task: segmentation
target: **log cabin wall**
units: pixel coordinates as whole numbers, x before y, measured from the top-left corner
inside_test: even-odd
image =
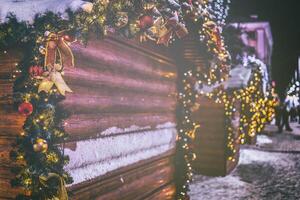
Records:
[[[224,176],[230,173],[234,169],[238,162],[239,158],[239,137],[238,133],[239,123],[239,112],[236,113],[232,121],[234,129],[235,136],[235,140],[237,151],[234,157],[234,162],[227,160],[226,152],[227,144],[227,137],[228,137],[225,125],[225,109],[223,104],[217,104],[212,100],[205,97],[201,97],[199,103],[200,101],[200,108],[193,113],[193,119],[201,125],[197,132],[196,137],[193,144],[193,149],[196,154],[196,159],[193,161],[192,166],[196,173],[212,176]],[[239,105],[236,105],[237,111]]]
[[[228,135],[226,130],[225,121],[225,106],[222,104],[218,104],[211,100],[205,97],[201,97],[199,100],[199,109],[192,114],[193,121],[201,125],[197,132],[196,137],[192,145],[193,149],[196,154],[196,160],[193,161],[192,166],[196,173],[212,176],[224,176],[230,173],[234,169],[238,162],[239,156],[239,137],[238,133],[239,123],[239,112],[236,112],[236,116],[234,117],[233,124],[235,135],[235,142],[238,150],[234,156],[234,162],[227,160],[226,152],[227,140]],[[187,66],[191,66],[197,70],[201,71],[205,71],[206,66],[209,65],[208,58],[205,57],[205,52],[201,47],[201,43],[198,42],[197,35],[191,34],[182,41],[182,46],[178,54],[183,56],[183,60],[181,65]],[[239,110],[239,103],[236,104],[237,110]]]
[[[66,112],[70,113],[70,117],[65,120],[65,129],[70,135],[70,141],[65,152],[70,156],[70,163],[66,167],[75,180],[70,190],[74,191],[74,199],[142,199],[155,194],[165,187],[169,189],[172,184],[174,168],[172,162],[172,155],[174,151],[176,131],[175,127],[176,91],[176,67],[168,55],[137,44],[132,42],[125,42],[112,37],[102,40],[95,40],[89,43],[87,47],[77,44],[72,46],[76,61],[76,68],[65,70],[65,79],[74,92],[67,95],[66,100],[61,103],[61,108]],[[174,186],[173,192],[166,193],[170,196],[161,199],[171,198],[174,193]]]
[[[12,72],[16,69],[16,65],[19,61],[21,59],[21,55],[19,51],[11,50],[6,51],[1,51],[0,54],[0,199],[14,199],[17,193],[21,192],[21,190],[17,188],[12,188],[10,185],[10,179],[14,178],[14,174],[10,172],[10,168],[14,165],[9,158],[9,154],[12,149],[12,143],[14,143],[17,135],[22,131],[22,128],[25,118],[14,111],[13,106],[13,100],[12,96],[13,90],[13,85]]]
[[[132,41],[127,41],[114,37],[108,37],[102,40],[92,40],[86,47],[78,43],[71,44],[75,59],[75,68],[65,70],[64,80],[74,92],[66,94],[66,99],[59,104],[59,110],[68,113],[68,117],[63,121],[66,131],[70,136],[66,144],[65,154],[70,155],[70,162],[66,167],[74,179],[74,183],[68,187],[71,192],[71,199],[173,199],[175,194],[175,187],[173,181],[174,170],[173,161],[176,133],[175,123],[176,119],[175,111],[176,107],[176,66],[166,50]],[[0,127],[0,151],[1,166],[5,165],[7,170],[11,165],[9,159],[10,143],[14,141],[15,135],[19,133],[23,122],[15,118],[13,122],[1,122]],[[0,176],[0,199],[11,199],[16,195],[17,190],[11,189],[5,192],[9,187],[9,179],[14,176],[7,172],[5,176]],[[7,114],[13,118],[21,115],[4,108],[1,117]],[[0,60],[1,68],[8,68],[7,64]],[[3,129],[14,126],[13,131],[8,132]],[[6,137],[10,138],[10,142],[6,142]]]

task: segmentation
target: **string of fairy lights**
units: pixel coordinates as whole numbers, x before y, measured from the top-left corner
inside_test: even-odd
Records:
[[[199,7],[198,13],[202,16],[203,24],[198,30],[200,40],[206,44],[209,55],[210,56],[208,68],[204,67],[198,68],[198,72],[196,76],[199,81],[204,84],[211,85],[221,82],[227,79],[230,68],[230,57],[229,52],[225,49],[227,48],[224,42],[224,39],[222,35],[222,24],[216,22],[218,18],[222,18],[223,22],[227,16],[228,6],[230,2],[229,0],[226,5],[225,1],[221,0],[216,2],[217,1],[206,1],[208,0],[202,2],[202,3]],[[217,12],[212,8],[221,8]],[[222,9],[224,4],[226,8]],[[199,20],[194,20],[197,22]]]
[[[262,78],[261,69],[257,68],[253,70],[253,76],[250,82],[249,86],[239,91],[237,95],[240,100],[241,104],[240,131],[240,140],[243,145],[245,142],[249,142],[249,138],[252,138],[256,136],[256,134],[261,132],[266,124],[272,121],[275,113],[275,108],[276,102],[274,92],[274,87],[268,92],[264,95],[261,88],[262,84]]]
[[[234,162],[237,160],[234,157],[237,151],[237,145],[242,144],[246,142],[251,138],[255,137],[257,133],[260,133],[264,128],[267,123],[271,122],[274,116],[276,102],[273,88],[265,95],[263,94],[262,89],[262,75],[261,70],[259,66],[253,66],[252,73],[252,77],[250,81],[248,86],[244,88],[232,91],[226,91],[222,85],[216,88],[211,92],[201,92],[199,93],[211,99],[216,103],[220,103],[224,105],[225,115],[225,127],[227,138],[227,145],[226,155],[228,160]],[[240,113],[238,132],[237,134],[234,126],[232,122],[234,116],[237,111],[241,112]],[[238,108],[236,107],[239,103],[240,105]]]
[[[205,68],[196,68],[199,70],[188,70],[184,72],[181,84],[182,88],[180,89],[179,98],[180,106],[182,109],[179,119],[178,127],[179,130],[178,145],[183,148],[176,151],[177,155],[183,154],[185,163],[179,163],[178,168],[184,168],[185,173],[177,177],[179,179],[177,189],[179,189],[177,199],[186,199],[187,193],[189,190],[189,184],[192,178],[192,168],[191,163],[196,158],[196,154],[192,150],[191,144],[195,137],[196,131],[200,125],[191,119],[191,112],[196,103],[196,101],[199,96],[195,90],[194,86],[196,81],[201,84],[207,84],[209,85],[221,82],[225,80],[229,71],[229,61],[230,57],[221,34],[220,27],[214,21],[214,17],[209,7],[212,3],[208,1],[192,1],[190,9],[189,9],[184,13],[192,19],[193,28],[198,26],[200,22],[201,24],[196,31],[198,32],[200,41],[206,44],[207,51],[210,55],[211,65]],[[225,18],[226,13],[220,14]]]
[[[181,111],[178,117],[178,145],[179,147],[176,152],[177,156],[182,157],[184,162],[180,159],[177,162],[177,167],[184,169],[184,173],[177,177],[177,183],[181,183],[177,187],[180,191],[177,196],[177,199],[185,199],[187,195],[189,188],[189,184],[193,177],[191,162],[196,158],[196,154],[192,151],[191,144],[193,139],[195,139],[195,134],[196,130],[199,125],[194,122],[191,118],[191,110],[195,102],[197,95],[193,87],[193,83],[191,80],[193,73],[189,71],[183,74],[181,87],[183,88],[179,94],[180,110]]]

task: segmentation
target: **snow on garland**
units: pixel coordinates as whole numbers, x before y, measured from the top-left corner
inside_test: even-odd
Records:
[[[213,21],[217,15],[222,18],[220,14],[213,13],[209,6],[211,2],[204,0],[189,0],[185,1],[167,0],[160,1],[152,0],[119,0],[115,1],[97,0],[93,3],[76,0],[68,0],[56,1],[52,0],[30,1],[8,1],[0,5],[1,20],[0,39],[0,47],[6,49],[17,46],[24,49],[25,56],[13,77],[17,77],[15,84],[15,93],[20,113],[27,116],[24,129],[17,141],[17,150],[11,153],[11,157],[20,164],[14,170],[17,176],[11,185],[24,187],[25,192],[19,195],[17,199],[68,199],[65,183],[72,183],[72,178],[64,171],[64,167],[68,162],[68,157],[63,154],[63,144],[67,137],[60,120],[65,117],[56,110],[57,103],[64,98],[65,92],[72,92],[72,90],[63,79],[62,73],[64,68],[73,66],[73,56],[68,43],[77,40],[87,44],[89,32],[93,31],[97,36],[102,37],[109,31],[114,32],[130,38],[138,36],[141,41],[150,40],[154,41],[158,44],[169,45],[177,38],[181,39],[187,35],[189,31],[193,31],[199,34],[199,39],[206,44],[208,52],[215,63],[209,71],[209,76],[204,76],[205,82],[214,82],[225,79],[218,74],[226,74],[228,70],[228,60],[229,56],[223,41],[220,27]],[[191,95],[190,88],[182,90],[182,107],[185,118],[179,122],[179,143],[183,143],[184,170],[178,171],[177,194],[177,199],[185,199],[188,188],[188,183],[191,177],[191,167],[189,162],[194,156],[191,151],[187,140],[193,135],[197,125],[189,120],[190,98],[194,98],[195,94]],[[192,23],[196,30],[187,30],[187,23]],[[57,51],[61,52],[61,57],[54,56]]]

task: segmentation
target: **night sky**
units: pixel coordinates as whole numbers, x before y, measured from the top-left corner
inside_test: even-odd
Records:
[[[298,64],[298,56],[300,56],[300,0],[232,0],[228,21],[234,21],[241,20],[246,18],[253,14],[258,15],[258,20],[263,21],[270,21],[274,41],[272,63],[272,78],[276,81],[278,92],[283,93],[291,79]]]

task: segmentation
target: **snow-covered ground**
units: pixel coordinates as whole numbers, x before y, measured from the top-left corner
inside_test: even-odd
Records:
[[[193,182],[190,187],[190,193],[191,200],[269,200],[293,200],[300,199],[300,155],[295,155],[279,153],[262,152],[262,151],[250,149],[243,149],[241,152],[241,158],[238,167],[229,175],[225,177],[217,177],[213,178],[204,176],[196,175]]]
[[[194,180],[190,187],[190,196],[191,200],[300,200],[300,153],[282,153],[265,151],[265,149],[260,147],[266,145],[273,148],[279,143],[278,140],[283,140],[288,139],[279,134],[276,136],[269,137],[271,136],[260,135],[258,138],[258,144],[255,149],[250,147],[242,148],[239,163],[236,169],[229,175],[225,177],[210,177],[198,175],[195,175]],[[300,146],[300,141],[292,141]],[[284,142],[288,145],[288,141],[281,141]],[[278,137],[280,139],[273,139]]]

